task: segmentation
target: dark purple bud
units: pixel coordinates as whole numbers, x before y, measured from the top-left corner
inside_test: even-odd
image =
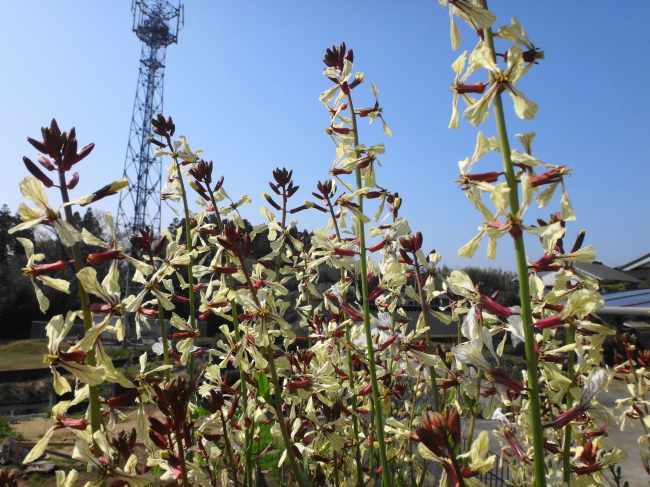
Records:
[[[45,157],[38,153],[37,158],[38,162],[45,168],[50,171],[52,171],[56,168],[50,159],[49,159]]]
[[[70,179],[66,185],[67,189],[71,190],[75,188],[79,181],[79,173],[75,172]]]
[[[27,137],[27,141],[35,148],[40,152],[47,154],[48,152],[46,144],[45,146],[45,141],[38,141],[29,137]]]
[[[48,188],[52,187],[53,183],[51,179],[46,176],[31,160],[26,157],[23,157],[23,161],[29,172],[40,181]]]

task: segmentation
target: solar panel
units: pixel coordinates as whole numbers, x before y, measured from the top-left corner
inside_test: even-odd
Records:
[[[636,289],[634,290],[630,290],[605,294],[603,295],[606,300],[612,299],[616,299],[622,297],[626,297],[636,295],[641,295],[650,293],[650,289]]]
[[[627,307],[647,305],[650,304],[650,290],[637,290],[635,291],[623,291],[625,292],[607,294],[603,296],[605,301],[605,306]]]

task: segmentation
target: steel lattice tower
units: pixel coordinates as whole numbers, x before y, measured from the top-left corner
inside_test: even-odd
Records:
[[[133,30],[142,42],[139,75],[131,123],[124,170],[124,176],[129,182],[129,188],[121,192],[118,211],[117,224],[121,232],[135,233],[137,228],[150,227],[159,236],[161,225],[161,195],[162,161],[153,157],[154,148],[146,138],[154,135],[151,129],[151,118],[163,110],[163,87],[166,50],[167,46],[178,42],[178,33],[184,23],[184,10],[181,2],[175,8],[168,0],[133,0],[132,9],[134,17]]]

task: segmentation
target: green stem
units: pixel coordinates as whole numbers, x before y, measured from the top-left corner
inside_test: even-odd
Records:
[[[478,368],[476,380],[476,392],[475,396],[476,404],[472,409],[466,447],[466,451],[470,451],[473,440],[474,431],[478,409],[478,405],[480,394],[480,387],[483,371],[481,368]]]
[[[429,305],[425,300],[423,286],[422,288],[420,273],[420,268],[417,256],[414,251],[413,257],[416,273],[416,278],[418,285],[418,289],[422,312],[424,316],[426,327],[425,337],[426,341],[427,353],[433,353],[431,345],[429,319],[428,315]],[[433,407],[435,412],[440,412],[440,401],[437,382],[438,376],[434,366],[429,366],[432,385]]]
[[[181,424],[175,424],[175,437],[177,445],[178,457],[180,464],[182,475],[183,487],[189,487],[189,484],[187,474],[187,468],[185,460],[185,456],[182,443],[183,441],[183,435],[181,429]],[[175,423],[179,423],[176,420]]]
[[[89,386],[89,400],[91,427],[93,433],[102,429],[103,425],[102,421],[98,390],[98,386]],[[78,292],[82,309],[82,313],[84,325],[84,331],[88,332],[93,326],[92,314],[90,310],[90,304],[88,295],[81,283],[77,281]],[[84,267],[84,261],[79,244],[75,243],[72,247],[73,259],[75,274],[81,271]],[[64,204],[69,202],[69,197],[64,172],[59,171],[60,190],[62,198]],[[87,353],[86,357],[88,365],[92,366],[96,366],[96,359],[94,346]],[[70,224],[73,220],[72,211],[70,206],[65,206],[64,209],[66,219]],[[101,450],[93,439],[94,449],[96,456],[101,456]]]
[[[348,379],[350,391],[352,392],[351,399],[353,413],[352,420],[354,436],[354,439],[356,443],[355,450],[355,457],[357,465],[357,481],[359,486],[363,486],[363,477],[361,467],[361,457],[359,439],[359,431],[357,405],[355,387],[354,371],[352,362],[351,339],[350,327],[347,322],[345,326],[346,332],[346,350],[348,370]],[[342,268],[342,274],[344,271]]]
[[[374,429],[377,435],[382,471],[382,487],[391,487],[390,474],[384,439],[384,431],[383,418],[379,394],[379,387],[377,379],[374,348],[370,324],[370,315],[368,295],[367,268],[365,234],[365,223],[358,218],[359,244],[359,256],[361,269],[360,276],[364,313],[364,327],[367,345],[368,363],[372,387],[373,403],[373,411],[375,419]],[[354,137],[354,147],[358,146],[358,128],[351,95],[348,94],[348,100]],[[361,170],[357,166],[355,170],[357,191],[362,188]],[[359,194],[357,200],[359,211],[363,214],[363,195]],[[357,159],[360,154],[355,150]]]
[[[164,316],[164,308],[159,298],[157,302],[159,318],[159,321],[161,329],[163,348],[163,357],[165,365],[169,365],[169,344]],[[153,256],[150,248],[149,255],[149,261],[151,266],[155,271]],[[169,382],[171,378],[169,369],[164,370],[165,380]]]
[[[251,425],[245,431],[245,460],[244,483],[246,487],[252,487],[252,471],[251,467],[252,457],[252,442],[253,434],[252,430],[254,426],[251,420]],[[239,327],[239,321],[235,299],[231,300],[231,312],[233,320],[233,326],[237,343],[241,343],[241,333]],[[240,384],[242,392],[242,398],[244,409],[244,416],[246,415],[248,399],[247,383],[244,377],[244,372],[240,363],[239,367],[240,379]],[[229,275],[229,287],[232,291],[235,288],[233,276]],[[227,258],[227,264],[229,265],[231,259]]]
[[[227,426],[225,418],[222,410],[219,410],[220,413],[224,435],[224,439],[228,458],[231,465],[233,476],[233,480],[235,487],[239,487],[239,482],[237,476],[237,464],[234,458],[227,430]]]
[[[307,328],[307,334],[308,348],[312,348],[312,345],[311,333],[308,326]],[[307,306],[310,307],[311,305],[311,294],[309,289],[308,286],[306,290],[307,292],[306,298],[307,302]],[[310,312],[311,315],[311,309],[309,312]],[[305,286],[307,286],[306,283]]]
[[[570,454],[572,438],[572,427],[570,423],[565,426],[563,449],[563,457],[564,481],[568,484],[570,484],[571,478],[571,458]],[[571,383],[567,394],[566,405],[568,411],[573,405],[573,398],[571,394],[570,389],[573,385],[575,373],[575,353],[572,349],[568,354],[567,361],[567,376]],[[567,328],[567,345],[574,344],[576,336],[576,329],[573,324],[569,324]]]
[[[245,430],[244,449],[245,447],[244,482],[245,487],[252,487],[252,442],[254,425],[251,421],[251,425]],[[237,343],[241,342],[241,333],[239,327],[239,321],[235,298],[230,301],[231,307],[231,313],[233,321],[233,327]],[[247,383],[244,378],[244,372],[241,363],[238,368],[240,377],[240,384],[244,409],[244,416],[246,416],[248,398]],[[208,183],[206,183],[207,191],[210,196],[214,214],[217,220],[217,224],[220,232],[224,230],[223,222],[220,215],[216,201]],[[234,292],[235,286],[233,277],[229,274],[228,279],[229,290]],[[226,254],[226,266],[229,266],[231,262],[230,257]]]
[[[543,443],[544,431],[542,424],[540,399],[539,384],[537,373],[538,367],[535,346],[535,336],[532,324],[532,314],[527,263],[524,242],[522,237],[514,240],[520,292],[521,316],[524,330],[529,394],[529,406],[534,454],[535,487],[546,487],[544,458],[545,454]],[[494,111],[506,179],[509,189],[509,199],[511,212],[514,217],[519,213],[519,194],[517,182],[511,158],[511,153],[502,102],[501,94],[497,94],[494,99]],[[485,40],[491,51],[493,60],[496,61],[492,30],[489,28],[484,30]],[[481,0],[483,7],[487,9],[486,0]],[[492,82],[493,75],[489,74]]]
[[[334,485],[336,487],[340,487],[339,475],[338,462],[338,455],[335,451],[334,454],[334,474],[335,478]]]
[[[425,479],[429,461],[425,460],[423,463],[421,474],[417,484],[419,486],[417,487],[421,487],[424,485],[424,481]]]
[[[189,323],[192,330],[196,329],[195,309],[194,290],[193,267],[193,261],[191,257],[192,249],[192,236],[189,207],[183,177],[178,159],[176,155],[172,155],[173,161],[179,180],[181,191],[185,220],[186,243],[188,255],[190,253],[190,261],[187,270],[189,298],[190,318]],[[194,355],[190,353],[189,374],[189,381],[194,381]],[[173,147],[170,136],[166,136],[168,147]]]
[[[283,235],[283,241],[281,245],[276,259],[275,272],[275,278],[276,282],[279,282],[280,269],[282,261],[282,254],[286,240],[289,237]],[[286,231],[285,227],[286,223],[287,205],[287,195],[285,187],[283,185],[282,192],[283,190],[282,199],[283,204],[282,207],[282,214],[281,227],[283,232]]]
[[[455,470],[457,474],[458,480],[458,487],[465,487],[465,483],[464,478],[462,475],[462,470],[458,462],[454,449],[448,447],[448,450],[452,464],[452,465]],[[448,478],[448,483],[451,484],[451,483]]]
[[[158,300],[158,308],[160,325],[161,329],[163,348],[163,357],[165,365],[169,365],[169,344],[167,334],[166,326],[164,316],[164,308],[160,300]],[[165,380],[169,382],[171,379],[170,373],[170,369],[164,370]]]
[[[280,427],[284,443],[287,450],[287,454],[289,458],[292,470],[300,487],[307,487],[304,483],[302,475],[300,475],[300,469],[293,451],[293,447],[289,433],[286,424],[282,408],[278,398],[271,398],[272,404],[275,411],[276,417]],[[274,387],[274,394],[279,397],[281,392],[273,355],[272,345],[269,343],[265,349],[267,357],[265,357],[268,361]]]
[[[291,467],[296,477],[296,480],[300,487],[305,487],[300,468],[296,460],[291,439],[284,420],[284,415],[281,404],[275,398],[271,398],[271,403],[274,409],[278,423],[282,433],[283,440],[290,462]],[[274,361],[272,344],[270,342],[266,347],[262,349],[264,357],[268,362],[274,388],[274,394],[280,396],[281,390]],[[244,263],[243,255],[239,254],[238,256],[249,290],[256,305],[261,309],[261,304],[257,296],[257,292],[253,285],[248,271]]]

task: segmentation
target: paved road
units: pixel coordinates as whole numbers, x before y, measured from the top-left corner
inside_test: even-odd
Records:
[[[610,427],[606,429],[614,444],[625,449],[628,453],[628,459],[621,464],[624,477],[629,483],[630,487],[638,487],[650,485],[650,477],[646,472],[641,462],[639,454],[640,448],[637,441],[641,433],[640,427],[621,432]],[[492,437],[492,432],[497,426],[497,422],[492,420],[478,419],[476,425],[476,432],[487,431],[490,436],[490,449],[493,453],[498,454],[500,450],[500,446],[499,441]],[[615,399],[620,398],[621,394],[602,392],[598,399],[603,405],[613,408],[616,406]],[[468,424],[464,424],[465,429]]]

